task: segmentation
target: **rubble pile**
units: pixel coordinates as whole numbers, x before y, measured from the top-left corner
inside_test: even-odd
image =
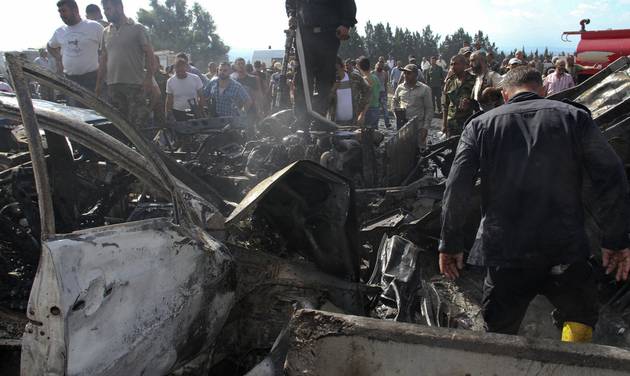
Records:
[[[77,109],[41,101],[32,101],[42,135],[47,171],[38,171],[17,137],[2,146],[0,182],[0,336],[22,336],[5,316],[8,311],[20,325],[28,321],[22,347],[22,367],[33,373],[62,366],[78,373],[119,374],[164,374],[281,375],[291,340],[288,322],[298,309],[315,309],[435,327],[484,331],[480,310],[483,272],[470,267],[456,283],[442,278],[437,267],[437,245],[440,234],[441,199],[459,138],[434,139],[426,150],[419,154],[411,125],[367,136],[354,129],[326,130],[306,132],[294,129],[295,118],[288,109],[259,122],[255,139],[228,121],[193,120],[151,133],[152,143],[106,105],[77,85],[15,58],[8,58],[10,66],[92,106],[93,110]],[[629,292],[602,276],[603,315],[612,318],[597,328],[599,342],[630,348],[627,314]],[[616,119],[602,126],[611,139],[629,140],[629,99],[625,97],[594,109],[598,119]],[[14,135],[29,123],[21,118],[28,109],[13,96],[1,94],[0,115],[13,121],[4,128]],[[40,218],[39,201],[44,193],[37,191],[35,181],[43,174],[48,174],[55,218]],[[96,343],[90,327],[114,328],[116,322],[126,322],[98,345],[98,353],[85,351]],[[478,210],[467,217],[467,248],[473,244],[480,217]],[[591,81],[587,94],[573,93],[589,107],[597,90]],[[542,328],[526,318],[522,332],[544,336]],[[56,233],[40,238],[44,220],[53,221]],[[373,163],[363,159],[366,138],[375,158]],[[534,319],[550,315],[547,305],[540,303]],[[374,176],[371,184],[364,173],[368,167]],[[612,78],[593,77],[607,86]],[[477,191],[470,201],[480,201]]]

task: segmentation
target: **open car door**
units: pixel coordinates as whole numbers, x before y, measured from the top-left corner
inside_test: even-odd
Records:
[[[21,371],[23,375],[164,375],[195,358],[208,355],[234,303],[235,267],[229,251],[205,231],[208,211],[215,220],[219,215],[212,215],[213,205],[171,175],[151,146],[114,111],[77,85],[59,80],[44,71],[38,77],[75,98],[95,102],[99,112],[111,119],[127,138],[133,141],[138,152],[86,124],[82,127],[72,118],[38,109],[36,114],[26,84],[25,73],[32,77],[39,69],[13,55],[7,54],[7,59],[16,90],[21,116],[28,139],[39,210],[41,253],[27,309],[28,321],[22,344]],[[38,117],[57,134],[91,149],[136,178],[139,184],[165,196],[172,214],[137,221],[132,214],[122,223],[72,230],[60,235],[55,227],[54,188],[47,175],[54,155],[45,157],[38,126]]]

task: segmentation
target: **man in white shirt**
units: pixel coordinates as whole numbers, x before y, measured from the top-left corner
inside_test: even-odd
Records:
[[[58,12],[64,24],[55,31],[47,46],[48,51],[56,60],[58,72],[64,74],[69,78],[91,91],[95,90],[97,74],[99,64],[98,55],[103,32],[103,27],[97,22],[81,19],[77,3],[73,0],[59,0],[57,4]]]
[[[370,87],[366,81],[361,76],[354,73],[345,71],[345,65],[341,58],[337,57],[336,62],[336,82],[329,97],[328,112],[330,119],[341,125],[351,125],[355,126],[362,123],[369,105],[370,95]]]
[[[422,60],[421,64],[421,68],[423,72],[427,70],[431,67],[431,63],[428,61],[426,57],[423,57]]]
[[[176,74],[172,77],[168,79],[166,86],[166,93],[167,95],[165,109],[167,119],[172,115],[176,121],[187,121],[186,111],[191,109],[189,101],[195,101],[198,105],[203,103],[203,92],[202,94],[203,85],[201,80],[197,75],[187,72],[188,68],[188,63],[182,59],[178,59],[175,64],[174,69]],[[195,109],[199,109],[199,106],[195,106]]]

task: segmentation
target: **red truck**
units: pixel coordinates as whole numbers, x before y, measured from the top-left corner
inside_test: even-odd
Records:
[[[575,55],[577,64],[588,66],[601,65],[602,69],[620,57],[630,55],[630,29],[616,29],[587,31],[585,26],[590,23],[589,19],[580,20],[581,30],[564,32],[561,39],[568,41],[568,35],[580,35],[581,39],[577,47]],[[577,81],[581,82],[599,71],[595,69],[590,69],[579,72],[580,79]]]

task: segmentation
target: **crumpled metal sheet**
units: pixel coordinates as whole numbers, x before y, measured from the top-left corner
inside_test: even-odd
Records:
[[[630,68],[611,73],[600,82],[582,93],[574,100],[586,106],[591,110],[593,118],[598,118],[607,111],[620,104],[630,99]]]
[[[381,286],[383,291],[380,297],[390,304],[394,305],[398,312],[395,319],[397,321],[413,322],[411,309],[414,303],[417,290],[422,285],[421,272],[418,262],[422,250],[414,244],[406,239],[396,235],[391,237],[384,235],[381,242],[376,260],[376,264],[372,275],[368,284],[377,284]]]
[[[351,281],[359,281],[358,224],[355,215],[354,191],[347,179],[311,161],[298,161],[277,172],[254,187],[225,221],[228,226],[238,227],[239,223],[249,218],[254,217],[265,222],[268,228],[286,242],[287,248],[314,262],[323,271]]]

